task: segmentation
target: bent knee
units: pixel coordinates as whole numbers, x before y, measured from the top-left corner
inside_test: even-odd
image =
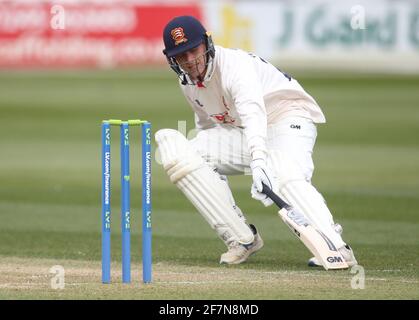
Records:
[[[155,133],[155,139],[158,146],[158,150],[161,158],[161,162],[171,181],[175,183],[204,164],[204,160],[191,145],[184,135],[182,135],[179,131],[172,129],[161,129]]]

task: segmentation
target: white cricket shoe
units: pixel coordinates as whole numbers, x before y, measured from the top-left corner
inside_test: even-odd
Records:
[[[352,248],[348,245],[346,245],[337,250],[342,254],[342,256],[345,260],[349,267],[351,267],[358,264],[353,252]],[[322,267],[322,265],[318,260],[317,258],[313,257],[308,260],[308,266],[313,267]]]
[[[220,264],[239,264],[247,260],[249,256],[262,248],[264,243],[262,238],[261,238],[254,225],[249,225],[252,230],[254,234],[254,241],[250,244],[247,245],[241,244],[235,241],[230,244],[227,252],[222,254],[220,260]]]

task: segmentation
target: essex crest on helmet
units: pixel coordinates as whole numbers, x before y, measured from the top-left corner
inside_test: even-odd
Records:
[[[171,34],[176,46],[184,42],[187,42],[188,40],[185,36],[184,32],[182,27],[177,27],[173,29],[172,28]]]

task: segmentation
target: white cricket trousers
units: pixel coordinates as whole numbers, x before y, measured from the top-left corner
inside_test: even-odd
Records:
[[[345,244],[341,236],[334,228],[334,219],[322,196],[311,183],[314,166],[312,158],[313,150],[317,135],[316,125],[310,119],[299,117],[288,117],[275,124],[268,126],[267,133],[268,164],[277,174],[280,190],[276,190],[284,200],[291,204],[306,216],[320,230],[328,237],[338,249]],[[223,125],[210,129],[201,131],[191,142],[196,149],[221,175],[252,174],[249,167],[251,159],[242,129],[229,125]]]
[[[236,175],[246,173],[250,174],[250,169],[249,167],[251,159],[245,139],[243,129],[230,125],[220,125],[216,127],[200,131],[191,141],[195,149],[222,175]],[[288,117],[275,124],[269,125],[267,129],[267,146],[268,150],[276,150],[286,153],[300,168],[306,180],[310,183],[314,168],[312,157],[313,150],[317,135],[316,125],[310,119],[299,117]]]

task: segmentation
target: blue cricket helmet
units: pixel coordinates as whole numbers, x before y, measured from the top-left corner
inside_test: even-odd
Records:
[[[167,59],[170,66],[182,80],[182,84],[190,84],[186,78],[186,74],[178,64],[175,58],[176,55],[180,54],[196,47],[203,43],[206,45],[206,58],[207,56],[206,67],[215,56],[215,48],[211,37],[199,20],[192,16],[179,16],[168,22],[163,31],[163,37],[165,48],[163,52]]]
[[[163,36],[165,48],[163,52],[168,58],[173,57],[179,54],[189,50],[198,46],[205,41],[206,34],[206,30],[201,23],[201,22],[192,16],[180,16],[171,20],[165,27],[163,32]]]

